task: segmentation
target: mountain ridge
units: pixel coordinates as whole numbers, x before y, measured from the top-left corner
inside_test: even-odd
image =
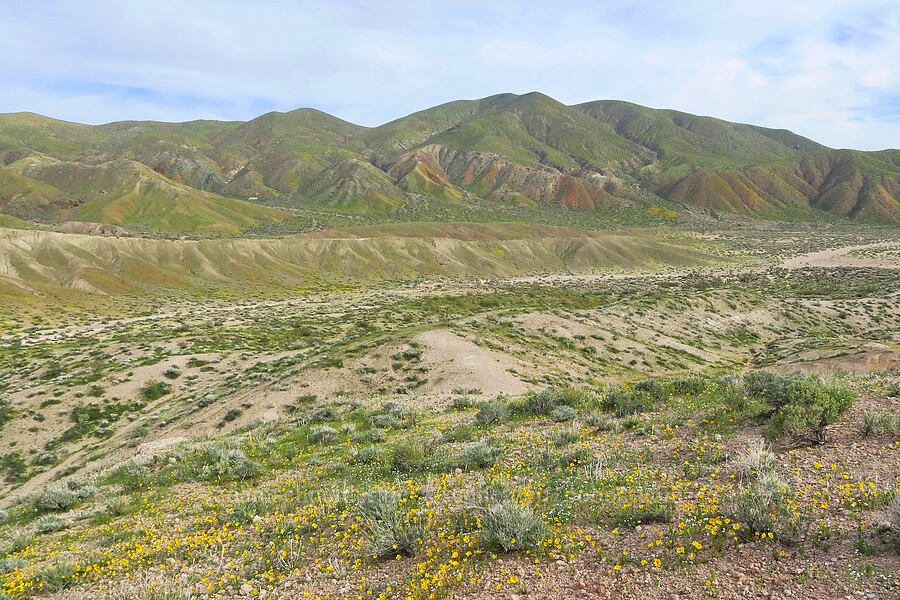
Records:
[[[900,223],[900,150],[864,151],[830,148],[785,129],[775,129],[614,100],[601,100],[568,106],[536,91],[524,95],[500,94],[476,100],[459,100],[428,108],[375,127],[360,126],[312,108],[270,112],[246,122],[199,120],[183,122],[123,121],[94,126],[56,120],[32,113],[0,114],[0,213],[23,219],[53,222],[85,219],[115,225],[132,225],[160,231],[238,232],[261,222],[278,222],[310,210],[339,214],[386,215],[399,211],[410,198],[434,198],[462,206],[475,199],[499,211],[508,206],[527,206],[537,210],[551,203],[571,210],[606,211],[626,206],[645,211],[664,204],[688,211],[723,211],[755,217],[802,219],[838,218]],[[142,165],[157,175],[143,175],[173,193],[182,216],[196,210],[207,215],[202,224],[178,223],[170,203],[135,206],[125,221],[121,211],[81,208],[109,193],[86,179],[51,177],[53,161],[72,164],[71,170],[120,169],[124,161]],[[227,213],[220,228],[208,209],[211,203]],[[282,207],[259,211],[258,204]]]

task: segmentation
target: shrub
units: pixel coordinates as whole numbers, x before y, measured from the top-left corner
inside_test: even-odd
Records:
[[[51,592],[59,592],[75,585],[78,581],[75,576],[75,569],[73,565],[63,563],[54,566],[41,572],[38,576],[38,579],[45,589]]]
[[[694,376],[689,378],[677,378],[672,381],[672,389],[674,393],[684,395],[696,395],[702,392],[706,387],[706,380],[702,377]]]
[[[474,400],[468,396],[457,396],[452,399],[450,405],[450,409],[454,411],[459,411],[468,409],[473,407],[475,404]]]
[[[381,429],[395,429],[400,427],[400,421],[390,414],[378,414],[372,416],[370,419],[370,424],[374,427]]]
[[[24,569],[28,564],[27,560],[17,557],[9,557],[5,558],[0,558],[0,576],[5,574]]]
[[[0,510],[0,525],[4,524],[8,521],[9,517],[8,513],[4,510]]]
[[[639,414],[650,409],[652,402],[649,397],[641,393],[632,390],[616,389],[607,393],[604,398],[602,405],[605,410],[613,411],[617,417],[623,417],[634,414]]]
[[[140,389],[141,396],[147,401],[154,401],[172,392],[172,387],[168,383],[151,380],[148,380]]]
[[[338,436],[338,431],[330,426],[324,425],[320,425],[318,426],[313,426],[310,430],[308,436],[309,442],[316,443],[330,444],[337,440]]]
[[[248,458],[242,449],[235,443],[219,442],[207,446],[200,451],[200,459],[204,463],[195,475],[199,478],[205,480],[228,480],[232,479],[241,480],[253,477],[259,473],[261,467]],[[193,472],[189,471],[185,475],[193,475]]]
[[[494,501],[484,506],[475,508],[475,512],[481,524],[480,540],[489,548],[500,549],[507,553],[515,551],[528,550],[535,548],[547,531],[546,525],[539,515],[534,512],[530,507],[521,505],[509,498]]]
[[[472,426],[465,424],[461,424],[444,432],[447,440],[454,442],[464,442],[469,441],[474,438],[476,432]]]
[[[504,403],[497,400],[490,400],[479,404],[479,409],[475,416],[475,421],[476,425],[484,427],[492,424],[501,423],[507,420],[510,416],[510,408]]]
[[[740,536],[746,540],[753,540],[757,534],[767,534],[771,533],[774,537],[783,541],[789,541],[791,530],[797,527],[791,524],[790,512],[783,501],[787,494],[765,489],[761,487],[755,487],[737,495],[729,504],[731,520],[744,526],[738,530]]]
[[[384,459],[385,453],[381,448],[371,447],[359,449],[354,457],[354,462],[364,464],[374,464],[380,462]]]
[[[178,367],[173,365],[165,369],[162,374],[168,379],[176,379],[182,374]]]
[[[61,517],[54,515],[48,515],[43,516],[35,522],[35,528],[39,533],[44,534],[59,531],[67,527],[67,521]]]
[[[495,464],[504,451],[500,448],[492,447],[482,442],[480,442],[466,447],[461,450],[458,456],[458,463],[459,467],[465,470],[480,469],[489,467]]]
[[[524,400],[524,409],[529,412],[535,415],[547,415],[555,408],[559,406],[577,407],[586,405],[588,401],[588,395],[586,390],[580,388],[570,387],[548,387],[540,391],[529,393]]]
[[[895,493],[893,500],[888,507],[888,521],[893,529],[898,532],[900,532],[900,493]]]
[[[635,527],[639,525],[644,525],[656,523],[667,523],[672,520],[673,510],[672,506],[667,503],[655,503],[651,501],[645,501],[643,502],[631,502],[616,509],[610,516],[608,525],[614,527]]]
[[[608,421],[604,414],[598,411],[596,411],[589,414],[584,420],[585,424],[593,428],[598,431],[609,431],[613,429],[613,424]]]
[[[401,510],[401,499],[398,493],[389,490],[377,489],[360,497],[359,512],[366,521],[365,526],[366,535],[373,549],[373,554],[378,557],[391,557],[401,555],[411,556],[415,554],[418,542],[424,534],[424,529],[410,511]]]
[[[742,477],[751,478],[757,478],[764,474],[773,472],[778,464],[776,457],[766,446],[762,440],[755,440],[734,460],[734,464],[738,472]]]
[[[391,452],[391,468],[397,472],[406,473],[416,472],[424,470],[426,462],[426,457],[424,445],[420,442],[414,441],[396,445]]]
[[[306,422],[311,423],[321,423],[338,420],[340,417],[338,409],[334,406],[330,405],[326,405],[317,407],[309,411],[306,415]]]
[[[229,514],[228,520],[234,523],[242,524],[251,522],[255,517],[266,514],[269,508],[267,503],[259,499],[252,499],[236,504]]]
[[[577,415],[577,411],[569,406],[558,406],[550,412],[549,417],[553,422],[563,422],[573,420]]]
[[[581,436],[579,431],[575,428],[567,428],[559,431],[554,437],[553,444],[558,447],[562,447],[567,446],[579,440]]]
[[[860,434],[864,437],[877,434],[894,436],[900,434],[900,415],[888,414],[880,414],[866,412],[859,426]]]
[[[862,423],[860,423],[859,430],[862,437],[867,437],[875,433],[878,427],[878,415],[868,412],[863,415]]]
[[[54,488],[44,488],[33,497],[32,503],[36,510],[41,513],[67,510],[77,503],[79,499],[75,493],[66,489],[56,487]]]
[[[816,377],[799,377],[787,387],[787,402],[775,408],[763,435],[771,441],[788,438],[792,444],[809,443],[826,443],[826,426],[833,423],[852,405],[856,397],[855,393],[848,388],[842,386],[822,384]]]
[[[634,385],[633,390],[636,392],[640,392],[644,393],[655,400],[662,400],[665,396],[665,390],[662,384],[658,381],[654,379],[647,379],[639,382]]]
[[[131,491],[139,489],[146,486],[146,480],[150,472],[148,467],[135,461],[130,460],[118,468],[118,474],[122,481],[122,485],[126,491]]]
[[[742,391],[743,395],[750,398],[757,398],[764,401],[773,408],[777,408],[788,403],[788,389],[798,376],[778,374],[768,371],[754,371],[744,376]]]

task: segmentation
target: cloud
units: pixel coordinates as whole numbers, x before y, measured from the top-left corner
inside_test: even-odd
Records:
[[[314,2],[157,1],[153,4],[92,0],[77,3],[47,0],[38,12],[6,3],[0,10],[0,68],[4,74],[0,111],[30,110],[59,118],[94,123],[125,119],[189,120],[195,118],[249,119],[264,111],[311,106],[361,124],[374,125],[441,102],[507,92],[541,91],[567,103],[613,98],[792,130],[832,146],[870,149],[900,146],[900,60],[900,8],[890,1],[719,2],[688,0],[679,3],[612,0],[600,2],[459,1],[455,3],[382,1]]]

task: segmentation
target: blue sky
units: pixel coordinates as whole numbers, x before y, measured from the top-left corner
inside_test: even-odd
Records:
[[[610,98],[792,130],[831,146],[870,149],[900,147],[900,3],[895,1],[759,0],[753,2],[689,1],[508,2],[504,1],[407,2],[344,0],[329,2],[210,1],[44,1],[38,6],[14,0],[0,0],[0,113],[26,110],[89,124],[128,119],[184,120],[207,118],[246,120],[268,111],[310,106],[363,125],[376,125],[420,109],[455,99],[538,90],[568,104]]]

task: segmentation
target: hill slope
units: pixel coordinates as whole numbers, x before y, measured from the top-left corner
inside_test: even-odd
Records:
[[[103,205],[104,177],[40,177],[52,161],[86,165],[79,173],[93,172],[98,164],[117,172],[124,161],[148,167],[144,175],[179,198],[185,212],[206,215],[196,220],[153,218],[157,228],[173,231],[236,231],[253,223],[286,218],[284,213],[260,213],[235,201],[248,199],[295,210],[376,215],[395,213],[412,197],[432,197],[464,207],[475,196],[497,209],[515,205],[539,209],[550,204],[576,210],[606,210],[627,206],[643,211],[662,204],[690,211],[696,208],[781,218],[817,219],[839,217],[884,222],[900,222],[900,151],[865,152],[831,149],[792,132],[736,123],[669,110],[657,110],[619,101],[596,101],[569,107],[537,92],[522,95],[502,94],[478,100],[456,101],[421,111],[375,128],[361,127],[312,109],[263,115],[246,123],[202,121],[183,123],[123,122],[94,127],[58,121],[27,113],[0,115],[0,210],[19,217],[61,221],[92,210],[71,208],[94,202]],[[153,199],[132,195],[131,209],[105,211],[110,223],[127,224],[132,215],[155,210]],[[211,203],[227,213],[220,228],[204,205]]]

